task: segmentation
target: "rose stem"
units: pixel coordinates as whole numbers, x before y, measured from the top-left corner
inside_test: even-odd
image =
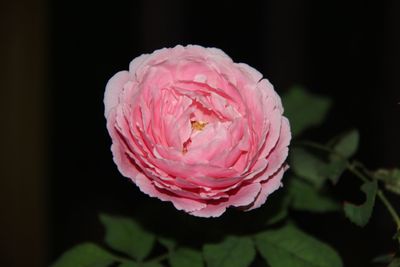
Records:
[[[297,144],[302,145],[321,150],[326,152],[333,153],[345,160],[346,162],[347,169],[364,182],[368,182],[369,180],[367,177],[356,168],[355,164],[350,163],[344,156],[329,147],[316,143],[307,141],[305,142],[301,142]],[[396,211],[388,199],[387,199],[382,190],[378,189],[377,193],[378,197],[384,205],[390,214],[393,220],[396,225],[398,232],[400,229],[400,218]],[[398,237],[398,241],[400,242],[400,237]],[[373,179],[372,176],[371,179]]]
[[[170,253],[166,253],[164,254],[163,254],[159,256],[153,258],[145,262],[159,262],[168,258]]]

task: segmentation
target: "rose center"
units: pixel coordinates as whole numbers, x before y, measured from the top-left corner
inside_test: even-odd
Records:
[[[208,124],[207,122],[197,121],[191,121],[191,124],[192,130],[202,131],[207,124]]]
[[[191,121],[191,124],[192,132],[198,131],[202,131],[204,128],[208,123],[209,122],[199,121]],[[183,143],[182,152],[182,154],[186,154],[188,152],[188,148],[191,143],[191,138],[188,139],[188,140]]]

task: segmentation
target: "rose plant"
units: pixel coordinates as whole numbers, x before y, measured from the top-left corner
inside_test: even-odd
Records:
[[[312,94],[300,87],[293,87],[280,98],[271,85],[258,71],[243,63],[236,63],[219,49],[190,45],[163,49],[137,57],[130,63],[129,71],[121,71],[114,75],[107,84],[104,99],[107,128],[112,140],[111,150],[118,169],[146,194],[172,203],[176,209],[154,209],[148,213],[140,207],[141,216],[150,217],[145,222],[155,222],[157,231],[151,231],[151,227],[138,219],[102,214],[99,219],[105,229],[105,243],[109,250],[90,242],[78,245],[66,252],[54,263],[53,267],[115,266],[126,267],[203,267],[239,267],[256,266],[289,267],[299,266],[342,267],[344,250],[332,248],[330,240],[320,240],[298,226],[298,214],[320,214],[329,212],[340,216],[340,211],[355,225],[363,227],[371,220],[376,200],[381,202],[394,222],[394,238],[398,244],[390,252],[371,259],[371,266],[400,266],[400,258],[397,250],[400,243],[400,217],[386,195],[386,191],[400,195],[400,169],[370,170],[354,158],[359,144],[359,132],[353,129],[321,143],[303,140],[302,134],[323,122],[331,104],[330,98]],[[361,204],[353,204],[338,196],[332,196],[332,188],[342,179],[344,183],[353,176],[361,182],[360,190],[365,197]],[[342,225],[329,224],[329,231],[341,231]],[[205,219],[196,217],[220,217],[217,219]],[[228,207],[235,207],[222,215]],[[301,221],[308,223],[306,215]],[[270,194],[283,185],[282,189]],[[240,212],[257,209],[248,213]]]

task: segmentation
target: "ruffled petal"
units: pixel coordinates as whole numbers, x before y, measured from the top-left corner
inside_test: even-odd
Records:
[[[119,100],[120,94],[123,89],[125,83],[128,82],[129,78],[129,72],[125,71],[121,71],[117,73],[108,81],[108,82],[106,86],[104,97],[104,103],[105,107],[104,116],[107,118],[111,110],[112,109],[116,107],[119,103]]]
[[[149,196],[158,198],[163,201],[170,201],[174,205],[176,209],[180,210],[184,210],[186,212],[194,212],[201,209],[204,209],[207,205],[204,203],[190,199],[172,195],[167,191],[162,192],[161,190],[156,188],[153,183],[149,180],[150,179],[142,174],[140,174],[136,177],[135,182],[136,184],[142,192],[149,195]]]
[[[265,181],[261,184],[261,188],[260,192],[253,203],[246,209],[247,211],[252,210],[258,208],[266,202],[268,196],[282,186],[281,180],[286,169],[285,167],[281,167],[277,172],[266,181]]]

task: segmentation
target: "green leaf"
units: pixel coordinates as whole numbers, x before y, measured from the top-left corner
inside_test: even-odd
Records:
[[[344,203],[344,211],[347,218],[351,221],[357,225],[362,227],[366,225],[371,217],[375,201],[377,190],[377,183],[374,179],[374,181],[366,182],[361,186],[361,190],[366,194],[366,199],[364,203],[360,205],[356,205],[348,203]]]
[[[271,267],[339,267],[343,266],[341,259],[337,253],[328,245],[314,238],[292,225],[288,225],[279,229],[266,231],[256,235],[255,239],[257,248],[262,256]]]
[[[176,246],[176,244],[175,240],[174,240],[170,238],[162,237],[158,237],[157,239],[159,243],[169,250],[169,251],[173,250]]]
[[[136,259],[140,261],[147,257],[150,253],[155,243],[155,238],[153,234],[149,233],[141,228],[139,224],[132,220],[127,218],[121,217],[113,217],[109,215],[102,214],[100,216],[100,220],[105,227],[106,230],[105,241],[110,247],[116,250],[127,254]]]
[[[397,258],[393,259],[393,260],[388,267],[400,267],[400,258]]]
[[[347,160],[338,158],[336,159],[331,161],[325,165],[326,166],[319,171],[321,171],[321,175],[325,176],[334,184],[336,184],[343,173],[346,170],[347,166]]]
[[[320,188],[328,178],[335,184],[346,168],[346,161],[339,159],[329,162],[325,161],[320,157],[311,152],[310,151],[300,147],[296,147],[292,149],[290,156],[290,164],[293,170],[296,175],[303,178],[315,186],[315,187]]]
[[[296,136],[300,134],[305,130],[310,127],[315,126],[321,123],[324,119],[331,105],[331,101],[329,98],[315,95],[308,92],[304,89],[300,87],[292,87],[282,98],[282,100],[285,111],[285,116],[290,120],[292,136]]]
[[[290,200],[289,195],[285,193],[287,192],[282,192],[280,197],[278,192],[276,192],[276,194],[269,196],[269,203],[270,207],[266,210],[265,214],[266,218],[266,225],[272,225],[277,223],[281,221],[287,217],[288,215],[288,210],[290,202]]]
[[[394,168],[396,169],[380,169],[376,171],[372,174],[374,178],[378,179],[384,183],[386,189],[392,192],[400,195],[400,169]]]
[[[347,160],[354,155],[357,150],[359,142],[359,132],[356,130],[352,130],[336,138],[329,143],[329,146],[337,153],[331,153],[329,156],[329,161],[328,165],[326,169],[326,174],[331,181],[335,184],[337,183],[342,174],[345,170],[347,166]]]
[[[344,134],[338,138],[333,143],[333,149],[341,156],[346,157],[344,158],[349,158],[354,155],[358,148],[359,142],[359,133],[358,131],[354,129]],[[333,154],[332,157],[338,156]]]
[[[305,179],[317,187],[321,187],[325,181],[326,177],[321,170],[325,169],[327,164],[321,159],[305,149],[296,147],[292,149],[290,157],[291,164],[290,164],[294,172],[300,177]]]
[[[186,248],[180,248],[175,251],[170,255],[169,260],[171,267],[203,267],[204,265],[202,257],[202,254],[198,251],[192,249]]]
[[[122,263],[119,265],[117,266],[122,267],[140,267],[140,265],[138,263],[134,262],[130,263]]]
[[[120,263],[119,267],[162,267],[164,266],[160,263],[156,262],[140,262],[142,263],[136,262],[125,262],[121,264]]]
[[[69,250],[65,252],[61,256],[51,267],[106,267],[118,260],[115,256],[110,253],[102,248],[92,243],[84,243],[79,245],[78,245]]]
[[[251,239],[247,237],[239,237],[229,236],[222,242],[218,244],[210,244],[204,245],[203,250],[203,254],[208,267],[245,267],[249,266],[255,257],[255,249],[253,243]]]
[[[319,212],[325,212],[336,211],[340,210],[341,206],[333,199],[328,195],[315,188],[304,182],[299,179],[292,177],[289,183],[289,192],[291,199],[291,207],[296,210],[304,211]]]

